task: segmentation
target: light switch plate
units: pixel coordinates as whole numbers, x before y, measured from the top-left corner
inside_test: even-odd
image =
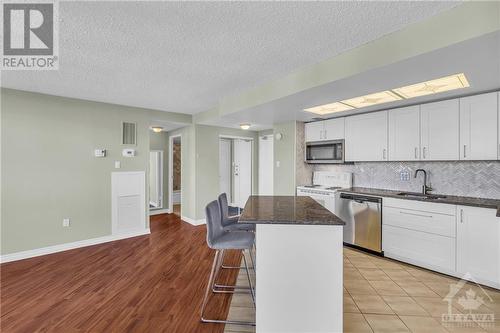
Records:
[[[115,161],[114,163],[114,167],[117,169],[121,168],[121,162],[119,161]]]
[[[68,218],[64,218],[63,221],[63,227],[69,227],[70,225],[70,219]]]
[[[409,181],[410,179],[410,175],[409,171],[408,171],[404,170],[406,171],[401,171],[400,174],[400,180],[403,181]]]

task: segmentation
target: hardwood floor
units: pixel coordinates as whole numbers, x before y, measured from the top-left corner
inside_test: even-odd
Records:
[[[0,332],[13,332],[224,332],[224,326],[219,324],[205,324],[200,322],[199,312],[214,254],[206,245],[206,226],[195,227],[181,221],[175,214],[163,214],[151,217],[151,235],[138,237],[1,265],[1,310]],[[207,310],[211,317],[226,318],[231,298],[229,295],[216,295],[211,297]],[[234,284],[238,272],[225,270],[219,281]],[[237,265],[241,259],[240,253],[231,253],[227,257],[227,263]]]

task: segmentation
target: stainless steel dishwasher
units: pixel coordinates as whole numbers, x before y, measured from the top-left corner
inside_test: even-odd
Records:
[[[382,198],[360,195],[341,192],[336,203],[336,207],[337,215],[345,221],[344,232],[344,243],[351,244],[366,249],[380,253],[382,252]]]

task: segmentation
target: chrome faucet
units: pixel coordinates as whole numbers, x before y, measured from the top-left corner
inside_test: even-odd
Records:
[[[432,187],[428,186],[427,183],[427,172],[423,169],[417,169],[415,172],[414,178],[416,178],[418,174],[418,172],[423,172],[424,176],[424,183],[422,187],[422,194],[427,195],[428,193],[429,192],[433,190]]]

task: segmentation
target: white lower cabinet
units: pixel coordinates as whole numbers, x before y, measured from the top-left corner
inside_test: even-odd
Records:
[[[455,271],[456,254],[455,247],[455,238],[456,224],[455,207],[449,205],[387,198],[383,202],[383,250],[386,256],[430,269],[450,274]]]
[[[382,245],[385,256],[391,258],[461,278],[473,281],[496,288],[500,288],[500,217],[496,217],[496,210],[484,208],[396,199],[392,198],[383,198],[383,230]]]
[[[462,206],[458,206],[457,239],[457,273],[460,275],[470,274],[470,276],[478,282],[498,288],[500,287],[500,217],[496,217],[496,210],[474,207]]]

